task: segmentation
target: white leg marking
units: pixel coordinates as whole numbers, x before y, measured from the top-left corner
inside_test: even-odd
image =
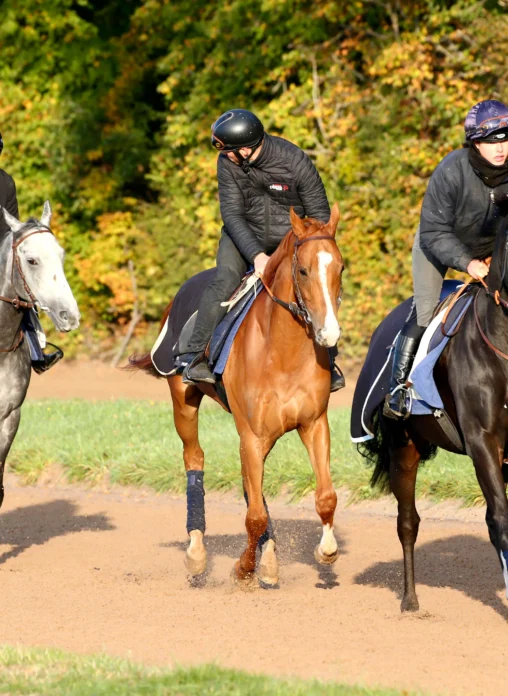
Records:
[[[503,574],[505,583],[506,591],[506,596],[508,600],[508,571],[507,562],[503,552],[501,552],[500,555],[502,565],[503,569]]]
[[[323,526],[323,531],[322,538],[320,544],[320,548],[323,554],[330,556],[337,552],[337,543],[334,534],[333,527],[328,524]]]
[[[326,308],[326,314],[323,329],[323,336],[328,346],[332,346],[336,344],[340,337],[340,329],[337,318],[328,288],[327,279],[327,269],[329,265],[333,260],[332,255],[328,252],[318,251],[319,272],[320,280],[322,285]]]

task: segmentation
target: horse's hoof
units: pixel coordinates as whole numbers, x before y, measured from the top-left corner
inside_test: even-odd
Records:
[[[190,544],[186,551],[185,558],[185,566],[190,575],[196,576],[202,574],[206,571],[207,559],[206,549],[203,542],[203,533],[197,529],[190,532]]]
[[[207,557],[205,551],[204,556],[198,558],[194,558],[190,556],[186,552],[185,559],[185,566],[189,574],[195,576],[203,574],[206,570],[207,564]]]
[[[323,565],[332,565],[337,559],[339,554],[337,549],[334,553],[330,554],[326,554],[321,551],[320,545],[315,547],[314,556],[317,562]]]
[[[271,538],[263,546],[258,568],[258,578],[262,587],[267,588],[275,588],[279,586],[278,568],[278,564],[275,549],[275,543]]]
[[[408,612],[414,612],[419,611],[419,603],[416,595],[412,597],[404,597],[401,603],[401,613]]]
[[[240,566],[239,560],[234,566],[231,573],[232,584],[245,591],[250,591],[259,587],[258,579],[255,572],[247,572],[242,570]]]

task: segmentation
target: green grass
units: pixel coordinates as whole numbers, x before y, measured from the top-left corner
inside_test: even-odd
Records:
[[[156,491],[184,492],[186,482],[182,457],[182,447],[173,425],[171,409],[167,404],[139,401],[113,401],[92,403],[84,401],[42,401],[26,403],[23,407],[21,426],[9,458],[9,465],[28,483],[34,483],[49,464],[61,465],[69,482],[85,482],[90,485],[106,483],[150,487]],[[200,437],[206,458],[206,489],[240,491],[241,482],[238,449],[238,437],[232,417],[218,408],[203,408],[200,414]],[[467,505],[479,504],[483,501],[470,459],[440,452],[437,458],[421,467],[418,478],[418,495],[436,500],[455,498]],[[270,497],[281,492],[296,500],[314,489],[315,481],[306,452],[297,434],[293,431],[279,441],[267,460],[264,489]],[[380,494],[369,486],[370,470],[349,439],[349,409],[338,409],[329,412],[332,440],[331,467],[335,486],[349,489],[352,501],[375,497]]]
[[[252,675],[239,671],[225,669],[210,665],[185,669],[179,668],[171,671],[145,668],[126,661],[104,656],[82,657],[53,650],[5,648],[0,648],[0,694],[40,696],[276,696],[402,696],[410,696],[409,692],[389,689],[366,688],[314,681],[284,680]]]

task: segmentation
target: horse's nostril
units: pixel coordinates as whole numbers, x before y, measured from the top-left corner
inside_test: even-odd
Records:
[[[61,311],[59,312],[59,316],[63,321],[67,321],[68,319],[68,315],[67,311]]]

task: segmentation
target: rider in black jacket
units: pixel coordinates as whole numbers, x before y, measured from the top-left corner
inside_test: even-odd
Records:
[[[19,217],[15,183],[11,176],[2,169],[0,169],[0,206],[6,209],[11,214],[17,218]],[[2,215],[0,217],[0,236],[9,231],[9,229]],[[0,155],[3,149],[3,141],[0,133]]]
[[[227,311],[220,305],[231,296],[250,266],[258,273],[262,273],[270,256],[291,227],[289,212],[292,205],[300,217],[306,216],[327,222],[330,216],[330,209],[321,179],[310,158],[298,147],[284,139],[266,134],[260,120],[252,113],[242,109],[235,109],[222,114],[212,126],[212,144],[220,152],[217,167],[221,216],[224,222],[217,257],[217,274],[206,290],[200,303],[195,328],[184,353],[177,362],[185,366],[183,382],[192,383],[201,381],[214,383],[215,379],[204,358],[204,353],[214,328]],[[332,348],[332,391],[344,387],[344,379],[334,362],[336,350]]]
[[[32,367],[38,373],[46,371],[63,357],[63,352],[57,348],[57,351],[50,353],[44,353],[40,347],[35,327],[38,326],[40,331],[42,331],[35,310],[29,310],[25,315],[23,322],[23,331],[30,334],[29,341],[33,346],[37,357],[31,351],[32,359]],[[2,169],[0,169],[0,206],[5,209],[16,218],[19,218],[18,205],[16,193],[16,187],[13,178]],[[0,239],[4,234],[9,232],[9,228],[4,220],[4,216],[0,214]],[[3,140],[0,133],[0,155],[3,150]]]
[[[423,202],[420,221],[413,247],[413,266],[414,300],[412,309],[395,345],[393,370],[390,392],[386,397],[383,414],[394,419],[408,416],[406,383],[419,342],[432,317],[439,300],[443,279],[448,268],[464,271],[477,280],[488,274],[488,266],[482,261],[492,254],[495,236],[495,220],[508,201],[508,106],[496,100],[485,100],[474,106],[466,116],[464,148],[450,153],[440,163],[431,176]]]

